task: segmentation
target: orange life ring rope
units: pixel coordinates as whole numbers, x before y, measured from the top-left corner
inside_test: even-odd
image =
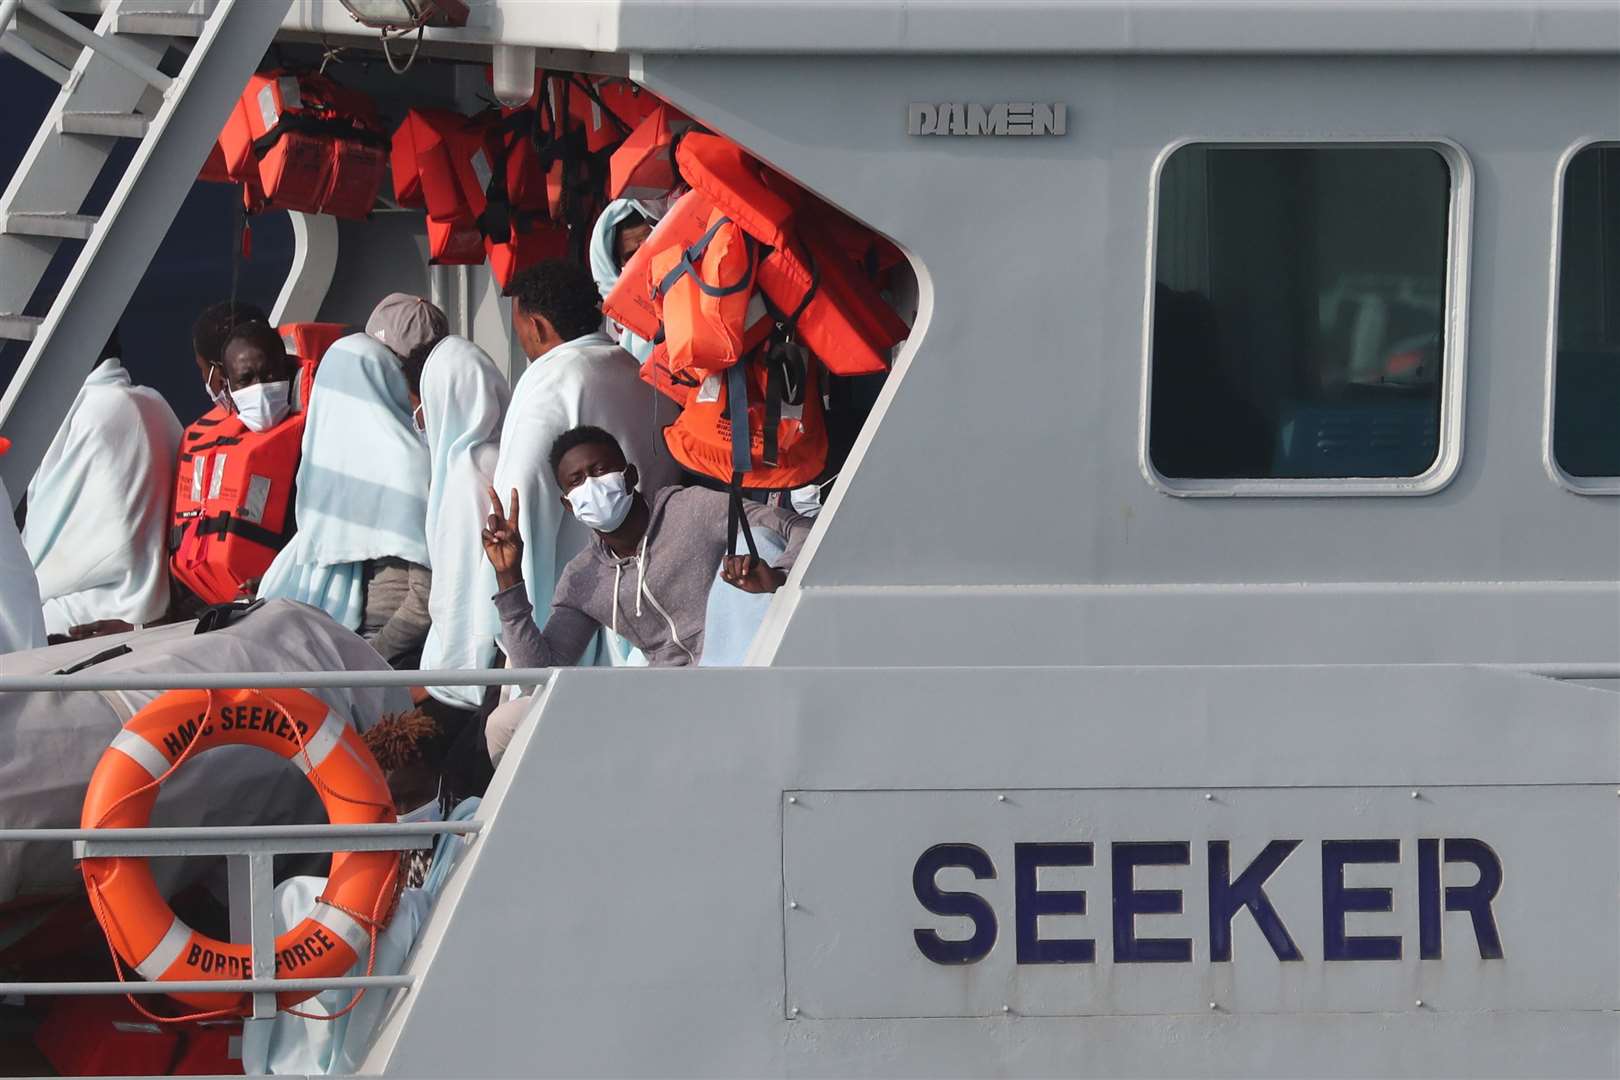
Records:
[[[166,691],[132,717],[102,756],[90,780],[81,819],[85,829],[146,827],[163,781],[191,756],[225,745],[255,746],[280,754],[306,774],[318,790],[331,824],[385,823],[397,820],[384,775],[356,730],[320,700],[300,690]],[[102,857],[82,859],[81,869],[95,914],[118,957],[147,980],[215,980],[252,978],[251,946],[221,941],[196,932],[175,914],[158,890],[144,857]],[[276,977],[316,978],[341,976],[361,958],[374,958],[376,935],[390,913],[399,878],[398,852],[334,853],[325,890],[306,919],[274,942]],[[172,994],[185,1003],[224,1014],[250,1011],[251,994]],[[314,995],[306,991],[277,994],[278,1007],[285,1009]]]

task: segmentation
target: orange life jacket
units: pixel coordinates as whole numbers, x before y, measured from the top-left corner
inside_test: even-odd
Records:
[[[699,376],[733,365],[767,336],[773,324],[763,304],[756,298],[755,282],[760,260],[760,244],[718,208],[711,211],[705,232],[691,248],[669,247],[656,252],[648,263],[655,299],[660,305],[669,372],[674,375],[690,370]]]
[[[608,196],[613,199],[653,199],[668,196],[681,178],[675,167],[674,146],[678,137],[695,126],[693,120],[671,106],[659,102],[634,128],[612,155],[609,168]]]
[[[729,483],[734,490],[780,490],[800,487],[816,479],[826,466],[828,438],[814,362],[801,347],[775,339],[725,371],[708,374],[697,387],[690,390],[680,416],[664,431],[666,443],[675,459],[685,468]]]
[[[583,125],[588,150],[594,153],[618,143],[659,106],[663,104],[657,96],[627,79],[612,77],[593,78],[577,75],[574,79],[582,93],[570,96],[570,112]]]
[[[349,331],[342,323],[293,323],[277,328],[290,354],[301,358],[293,389],[293,412],[281,423],[264,433],[250,432],[234,414],[217,405],[185,430],[181,440],[170,534],[171,572],[182,584],[207,603],[225,603],[241,598],[243,585],[261,576],[294,531],[293,496],[307,406],[317,366],[329,346]]]
[[[492,175],[485,126],[457,113],[440,109],[411,109],[392,138],[391,160],[396,198],[403,205],[426,208],[430,261],[435,264],[475,265],[483,261],[486,253],[477,220],[486,207],[484,189]]]
[[[326,213],[345,218],[363,218],[371,212],[388,166],[388,142],[373,104],[366,96],[313,73],[272,72],[251,77],[218,139],[229,178],[246,184],[255,175],[269,205],[309,213]]]

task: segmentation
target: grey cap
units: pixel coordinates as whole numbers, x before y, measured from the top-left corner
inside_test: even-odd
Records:
[[[367,321],[366,333],[374,337],[403,359],[417,346],[443,338],[448,332],[448,321],[443,311],[426,299],[407,293],[397,292],[388,295],[377,305]]]

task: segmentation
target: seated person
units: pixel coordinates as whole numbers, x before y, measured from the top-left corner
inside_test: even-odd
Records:
[[[727,554],[729,494],[705,488],[672,486],[657,491],[650,502],[637,489],[638,475],[613,435],[599,428],[583,426],[566,431],[552,446],[548,461],[565,504],[593,534],[590,544],[567,564],[557,584],[544,629],[535,625],[523,582],[519,506],[504,507],[491,489],[492,512],[482,538],[500,590],[493,599],[501,617],[503,646],[514,668],[550,667],[576,664],[599,628],[608,627],[645,653],[650,666],[695,666],[703,651],[705,613],[715,567],[723,565],[722,580],[749,593],[775,592],[784,582],[810,529],[810,521],[795,514],[749,501],[743,504],[751,527],[777,533],[784,541],[783,553],[773,565],[750,555]],[[492,759],[498,761],[531,703],[518,698],[492,713],[485,728]]]
[[[170,608],[167,542],[172,478],[182,427],[163,397],[155,390],[133,384],[121,362],[116,331],[79,391],[29,485],[21,537],[37,577],[47,632],[57,638],[96,624],[115,624],[120,630],[161,620]]]
[[[268,323],[269,319],[262,309],[250,304],[230,301],[224,301],[210,306],[199,315],[193,326],[192,337],[195,362],[205,390],[215,407],[209,414],[218,419],[234,410],[223,368],[223,351],[228,338],[237,327],[249,322]]]
[[[298,532],[265,572],[258,596],[288,598],[322,608],[338,622],[366,638],[395,668],[415,668],[429,627],[428,602],[431,578],[426,526],[430,467],[427,448],[414,421],[408,385],[399,357],[374,336],[361,333],[342,338],[328,349],[316,373],[305,421],[294,503]],[[400,340],[404,333],[389,332],[390,340]]]

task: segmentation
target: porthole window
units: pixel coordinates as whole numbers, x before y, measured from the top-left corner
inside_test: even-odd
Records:
[[[1158,176],[1151,331],[1147,457],[1153,475],[1173,492],[1241,494],[1325,493],[1412,489],[1438,474],[1446,435],[1442,412],[1457,351],[1447,334],[1454,285],[1450,267],[1456,217],[1453,163],[1434,146],[1389,144],[1308,146],[1190,144],[1174,149]]]
[[[1588,146],[1571,157],[1563,180],[1551,443],[1555,465],[1578,488],[1620,489],[1617,485],[1592,485],[1591,480],[1620,478],[1620,146]]]

